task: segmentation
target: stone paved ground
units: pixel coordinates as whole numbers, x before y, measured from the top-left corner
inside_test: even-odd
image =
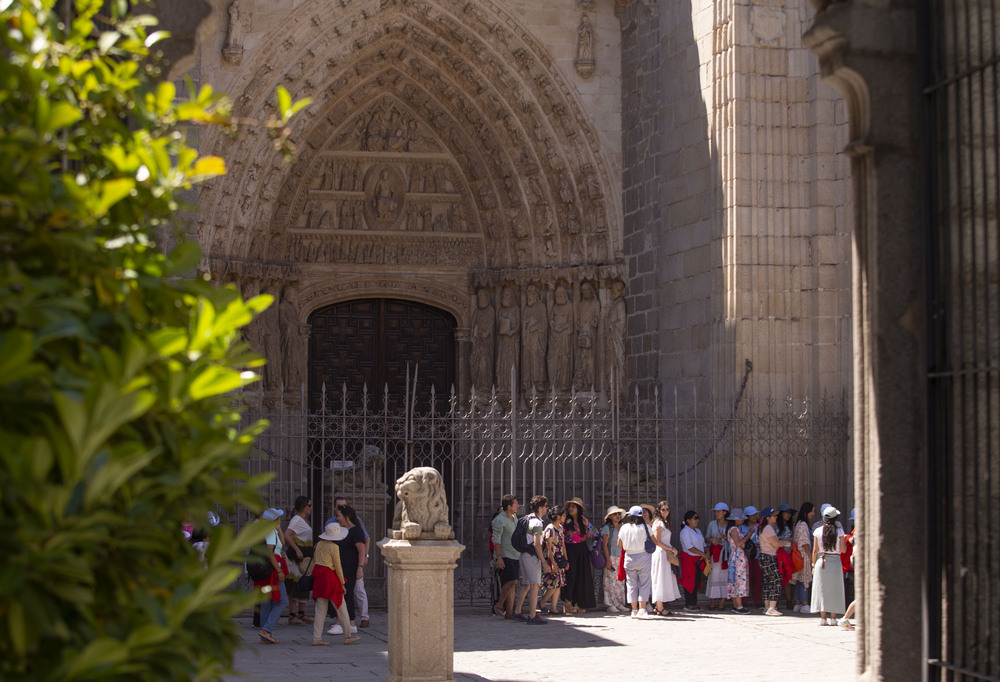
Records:
[[[653,674],[655,680],[667,675],[690,682],[702,680],[737,680],[748,682],[782,679],[807,679],[822,668],[824,680],[854,680],[857,633],[818,625],[819,617],[788,613],[781,618],[710,612],[644,621],[599,612],[555,617],[546,625],[532,626],[483,614],[483,610],[458,609],[455,618],[455,680],[525,681],[603,680],[622,682]],[[384,680],[387,673],[386,615],[373,612],[372,627],[360,630],[362,642],[344,647],[341,636],[324,635],[332,646],[311,647],[311,626],[278,626],[273,634],[282,642],[276,645],[260,645],[249,616],[237,620],[243,629],[245,645],[236,656],[236,667],[242,674],[226,680],[260,680],[266,682],[283,680]],[[745,652],[739,662],[735,650]]]

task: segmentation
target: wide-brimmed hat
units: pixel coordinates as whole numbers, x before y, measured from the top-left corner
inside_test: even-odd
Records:
[[[823,517],[826,519],[831,519],[835,518],[840,515],[839,510],[832,506],[828,506],[823,512]]]
[[[262,518],[265,520],[272,521],[276,520],[284,515],[284,511],[280,509],[274,508],[267,508],[262,514]]]
[[[752,505],[748,505],[748,506],[744,508],[744,512],[746,515],[748,517],[759,513],[759,511],[756,507]]]
[[[344,539],[348,533],[347,529],[341,527],[338,523],[334,522],[327,525],[326,526],[323,533],[319,535],[319,539],[330,541],[338,541]]]
[[[642,507],[638,505],[634,505],[628,510],[627,515],[631,516],[640,517],[642,516]]]
[[[564,502],[564,506],[568,507],[569,504],[574,504],[578,506],[581,510],[585,512],[586,508],[582,501],[582,499],[578,497],[575,497],[571,499]]]
[[[727,520],[737,521],[740,520],[746,520],[747,516],[742,508],[733,508],[727,517]]]
[[[646,503],[638,505],[643,509],[648,510],[654,519],[657,517],[657,513],[656,508],[652,505]]]
[[[771,507],[768,507],[760,511],[761,518],[766,518],[777,513],[775,509]]]
[[[723,502],[719,502],[721,503],[717,503],[713,509],[713,511],[725,511],[727,512],[731,510],[728,505]]]
[[[624,514],[628,513],[625,510],[615,505],[611,505],[604,516],[605,521],[613,514],[619,513]]]
[[[792,509],[791,505],[787,504],[780,504],[777,511],[781,512],[788,511],[792,511]]]

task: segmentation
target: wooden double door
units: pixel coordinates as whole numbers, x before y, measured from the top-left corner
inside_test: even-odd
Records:
[[[456,353],[455,320],[449,313],[424,304],[404,300],[373,298],[342,302],[319,309],[311,314],[308,321],[311,326],[308,365],[308,399],[310,410],[319,410],[323,384],[327,391],[327,409],[339,410],[342,387],[347,386],[348,409],[353,412],[360,409],[364,387],[368,388],[369,410],[382,411],[384,390],[388,386],[389,408],[395,410],[402,406],[406,389],[408,368],[411,380],[416,370],[418,410],[428,409],[432,385],[438,398],[437,410],[447,405],[447,399],[455,382]]]

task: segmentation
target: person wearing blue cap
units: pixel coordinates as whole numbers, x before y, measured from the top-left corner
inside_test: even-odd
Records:
[[[712,562],[712,569],[707,578],[706,593],[709,599],[709,610],[723,610],[728,596],[727,564],[723,557],[726,541],[726,536],[728,525],[726,517],[730,509],[726,503],[720,502],[713,507],[714,518],[708,524],[705,536]]]
[[[269,552],[268,557],[273,569],[266,579],[254,585],[262,588],[265,598],[261,604],[259,637],[263,643],[280,643],[272,634],[273,629],[278,622],[288,602],[285,579],[288,573],[287,563],[282,555],[283,543],[281,537],[280,520],[284,513],[283,509],[269,508],[262,513],[261,518],[264,523],[271,523],[275,526],[264,539]]]
[[[629,509],[619,530],[618,543],[625,557],[624,566],[626,577],[627,599],[631,607],[631,617],[635,619],[650,619],[646,607],[646,596],[652,593],[651,572],[651,552],[647,551],[646,541],[650,538],[648,528],[643,520],[643,508],[637,505]]]

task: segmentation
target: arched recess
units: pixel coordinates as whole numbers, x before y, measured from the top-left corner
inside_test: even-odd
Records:
[[[231,172],[203,190],[199,202],[200,238],[211,260],[308,265],[444,265],[470,270],[611,264],[621,259],[621,211],[619,191],[609,172],[597,134],[554,61],[513,16],[497,3],[448,1],[368,3],[345,1],[334,15],[323,0],[311,0],[295,9],[283,34],[274,36],[275,52],[245,59],[248,67],[233,89],[237,114],[259,119],[273,113],[273,91],[281,84],[296,97],[312,96],[313,104],[292,122],[292,138],[300,149],[294,166],[285,166],[262,131],[249,130],[239,144],[213,131],[205,134],[205,151],[226,157]],[[408,211],[428,206],[410,195],[415,176],[439,175],[450,185],[423,220]],[[388,186],[403,194],[375,221],[370,206],[384,169]],[[363,224],[338,219],[348,197],[365,218]],[[346,158],[365,162],[356,183],[343,162]],[[434,230],[434,220],[454,208],[448,229]],[[324,169],[337,173],[336,188],[323,183]],[[405,126],[379,133],[379,119]],[[352,189],[343,189],[340,172],[349,174]]]

